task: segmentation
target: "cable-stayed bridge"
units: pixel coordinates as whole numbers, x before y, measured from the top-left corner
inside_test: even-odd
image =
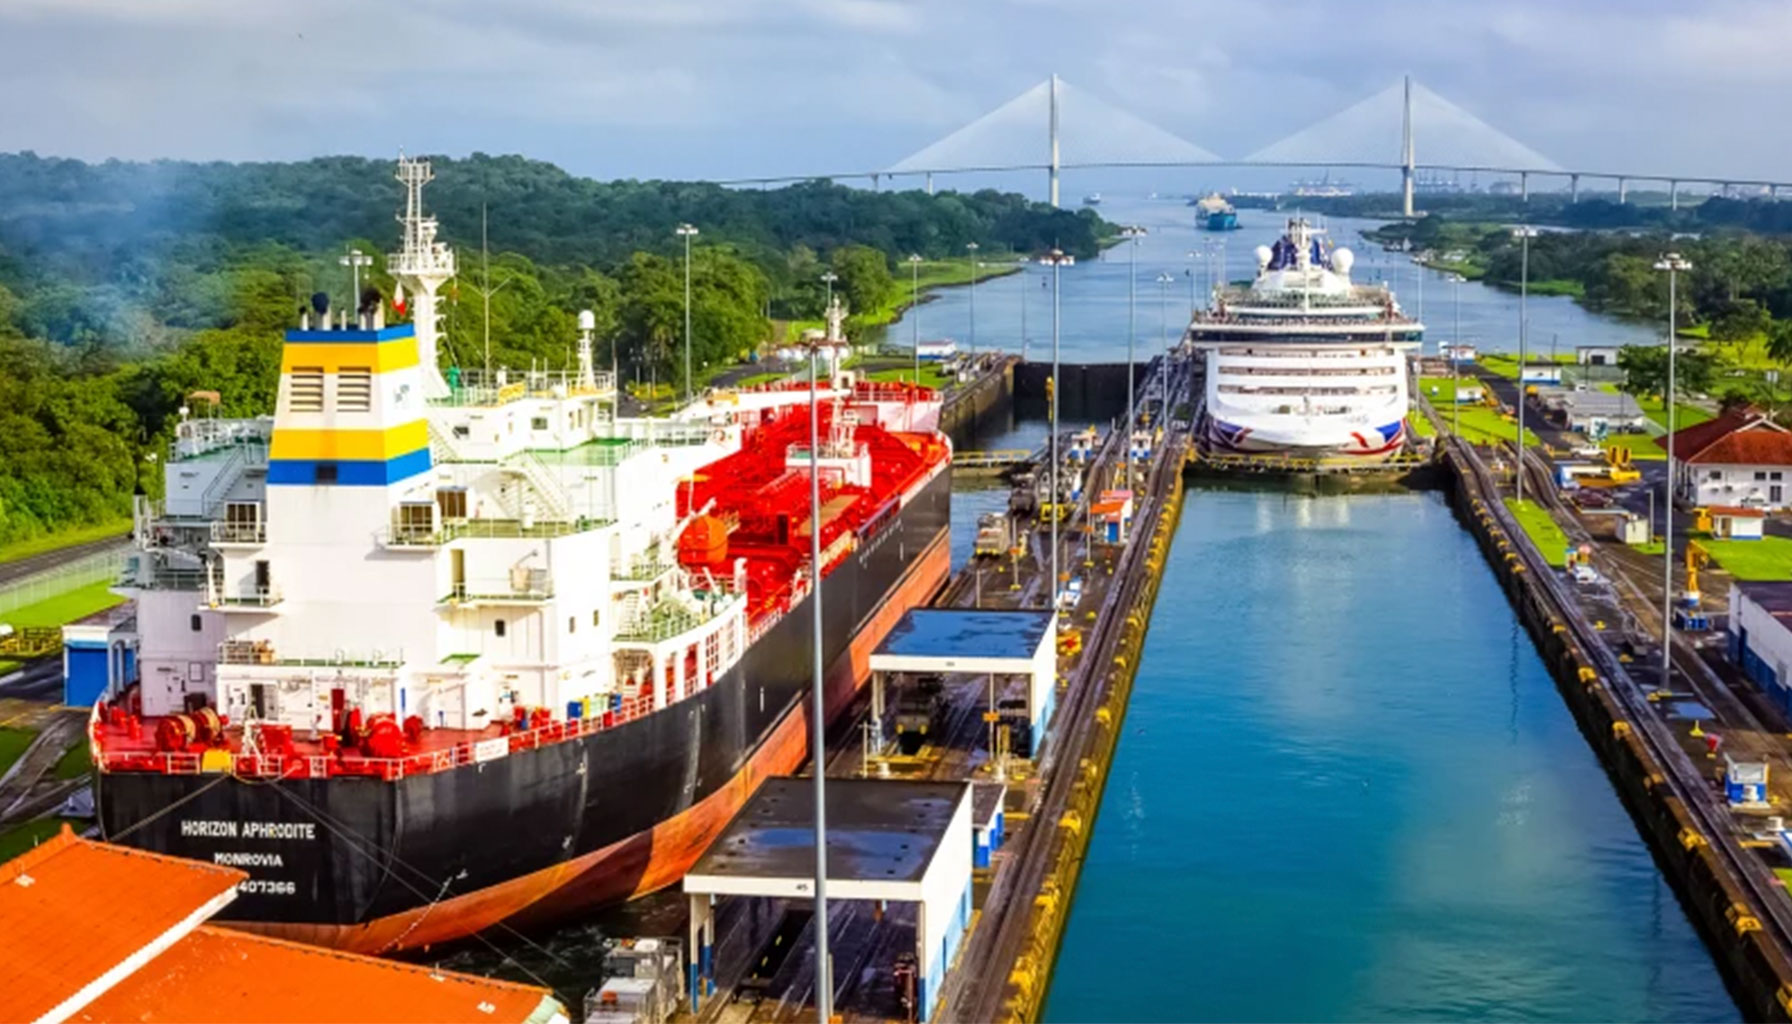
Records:
[[[1582,179],[1613,182],[1622,203],[1632,182],[1665,184],[1676,208],[1682,184],[1765,189],[1774,196],[1791,182],[1722,174],[1669,174],[1602,168],[1565,167],[1408,77],[1351,106],[1240,159],[1227,159],[1053,76],[889,167],[838,173],[731,179],[722,185],[767,185],[819,179],[869,179],[874,186],[888,179],[922,179],[931,193],[936,175],[1044,170],[1051,204],[1059,205],[1060,173],[1065,170],[1177,168],[1250,168],[1383,169],[1401,172],[1406,215],[1412,215],[1415,179],[1420,172],[1486,174],[1518,178],[1521,196],[1528,197],[1532,177],[1566,180],[1572,200],[1578,200]]]

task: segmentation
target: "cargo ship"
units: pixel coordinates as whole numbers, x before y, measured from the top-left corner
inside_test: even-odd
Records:
[[[251,875],[222,917],[253,932],[362,952],[386,953],[449,941],[506,921],[529,925],[672,885],[766,777],[791,772],[808,757],[813,531],[820,531],[827,715],[840,711],[867,675],[870,652],[900,616],[938,590],[949,569],[950,442],[938,432],[938,391],[835,378],[707,395],[664,418],[622,416],[614,373],[594,365],[593,318],[582,313],[563,373],[438,369],[438,296],[456,261],[422,206],[428,163],[401,159],[403,246],[387,260],[395,294],[368,293],[353,311],[334,312],[321,294],[285,338],[274,414],[241,420],[205,416],[200,395],[185,408],[165,464],[165,497],[138,503],[135,545],[116,591],[134,601],[135,614],[111,631],[108,691],[89,722],[101,833],[114,842],[245,869]],[[822,512],[810,517],[810,474],[820,477]]]
[[[1386,284],[1356,285],[1349,277],[1355,258],[1349,249],[1330,246],[1323,230],[1294,217],[1274,245],[1257,247],[1257,274],[1249,286],[1221,288],[1211,308],[1197,311],[1190,323],[1188,339],[1205,357],[1205,391],[1197,438],[1205,450],[1228,454],[1274,454],[1310,458],[1345,457],[1369,461],[1386,459],[1402,450],[1407,440],[1407,353],[1419,345],[1424,326],[1402,311]]]
[[[1213,193],[1195,202],[1197,220],[1201,228],[1208,231],[1224,232],[1238,229],[1239,225],[1235,207],[1218,193]]]

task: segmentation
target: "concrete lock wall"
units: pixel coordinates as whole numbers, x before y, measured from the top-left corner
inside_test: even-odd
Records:
[[[1760,931],[1760,925],[1747,895],[1731,882],[1711,842],[1669,784],[1664,771],[1634,729],[1617,698],[1555,614],[1541,586],[1525,569],[1512,539],[1486,505],[1499,496],[1482,494],[1473,474],[1446,455],[1453,481],[1450,491],[1454,509],[1479,544],[1588,741],[1599,758],[1688,915],[1706,941],[1747,1020],[1792,1020],[1792,965]]]

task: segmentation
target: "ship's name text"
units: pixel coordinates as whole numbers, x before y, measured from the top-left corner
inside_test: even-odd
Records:
[[[182,837],[227,838],[316,841],[316,824],[311,822],[284,822],[213,820],[181,820],[180,830]]]

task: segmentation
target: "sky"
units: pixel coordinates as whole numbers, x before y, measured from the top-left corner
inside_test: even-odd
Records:
[[[1792,179],[1792,134],[1780,129],[1792,68],[1782,49],[1792,34],[1792,5],[1780,0],[1558,0],[1217,3],[1183,0],[294,0],[0,0],[0,150],[84,158],[278,160],[344,153],[523,153],[593,177],[733,178],[854,172],[888,167],[1057,73],[1080,93],[1227,158],[1242,157],[1378,93],[1409,73],[1427,89],[1564,167]],[[1324,148],[1351,147],[1353,139],[1320,139]]]

